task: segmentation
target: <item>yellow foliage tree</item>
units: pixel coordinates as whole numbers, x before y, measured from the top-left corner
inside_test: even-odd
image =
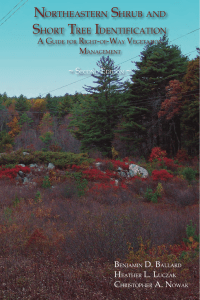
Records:
[[[11,122],[7,123],[7,124],[10,128],[11,129],[8,133],[11,137],[15,137],[21,130],[21,128],[19,124],[18,120],[16,116],[14,116]]]
[[[32,110],[38,112],[44,112],[46,109],[46,103],[47,105],[46,99],[42,99],[40,98],[38,99],[34,99],[30,102],[32,102]]]

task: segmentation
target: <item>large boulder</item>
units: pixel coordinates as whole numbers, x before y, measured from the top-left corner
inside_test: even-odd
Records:
[[[52,163],[49,163],[47,169],[50,170],[54,169],[55,167],[56,166]]]
[[[132,163],[129,167],[129,173],[130,177],[133,177],[138,175],[142,177],[140,178],[147,178],[148,176],[148,171],[145,169],[137,165],[133,164]]]

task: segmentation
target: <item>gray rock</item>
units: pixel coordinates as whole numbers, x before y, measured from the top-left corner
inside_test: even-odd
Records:
[[[54,169],[55,167],[55,165],[51,163],[49,163],[47,169],[48,167],[48,170]]]
[[[29,153],[27,152],[23,152],[23,155],[29,155]]]
[[[118,167],[117,171],[122,171],[124,170],[120,167]]]
[[[140,178],[147,178],[148,176],[148,171],[145,169],[137,165],[133,164],[132,163],[129,167],[129,173],[130,177],[133,177],[138,175],[142,177]]]
[[[21,171],[19,171],[18,174],[22,177],[24,177],[24,173]]]
[[[25,176],[23,183],[24,184],[29,183],[29,179],[26,177]]]
[[[31,168],[35,168],[39,166],[36,164],[30,164],[29,168],[30,167]]]
[[[18,166],[26,167],[25,166],[24,164],[18,164]]]
[[[119,174],[121,177],[125,177],[126,179],[127,175],[126,172],[122,171],[124,172],[120,172]]]
[[[98,163],[95,163],[96,169],[97,167],[100,171],[100,166],[103,164],[100,162],[96,162]]]

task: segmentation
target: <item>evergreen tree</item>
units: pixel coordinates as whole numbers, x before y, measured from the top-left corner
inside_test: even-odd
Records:
[[[63,98],[62,96],[62,98],[58,105],[58,113],[59,117],[63,117],[68,114],[69,114],[69,112],[71,107],[72,99],[71,101],[71,96],[69,94],[65,94]]]
[[[170,147],[170,143],[169,139],[165,139],[165,133],[169,130],[167,124],[161,124],[157,115],[160,108],[161,104],[165,99],[165,87],[168,85],[169,81],[174,79],[181,80],[186,70],[187,64],[187,57],[184,57],[178,47],[173,45],[168,45],[168,39],[164,36],[160,43],[155,45],[151,44],[146,45],[144,49],[141,53],[141,61],[135,63],[137,68],[134,72],[133,76],[131,77],[132,83],[130,87],[129,108],[127,111],[127,118],[125,118],[123,136],[126,132],[130,137],[132,133],[132,142],[136,147],[140,144],[143,143],[145,149],[150,149],[154,146],[161,146]]]
[[[112,157],[112,141],[114,137],[114,132],[115,128],[123,109],[121,106],[122,102],[122,85],[118,73],[120,68],[115,66],[113,60],[108,57],[103,57],[97,62],[97,66],[101,69],[91,76],[95,79],[94,83],[97,84],[93,87],[89,86],[85,87],[86,91],[92,95],[90,96],[86,96],[75,103],[72,110],[72,119],[70,126],[75,137],[81,140],[82,150],[88,150],[92,148],[96,148],[108,157]]]
[[[19,123],[20,126],[24,125],[26,122],[27,126],[30,126],[33,121],[32,119],[28,117],[27,113],[23,113],[20,118]]]
[[[56,116],[58,115],[58,111],[59,99],[58,97],[54,97],[52,98],[50,94],[47,94],[45,98],[46,98],[46,104],[47,102],[46,107],[49,112],[50,110],[50,112],[52,116]]]
[[[17,111],[22,112],[28,111],[29,109],[30,108],[26,97],[25,98],[22,94],[19,96],[20,97],[16,99],[15,108]]]

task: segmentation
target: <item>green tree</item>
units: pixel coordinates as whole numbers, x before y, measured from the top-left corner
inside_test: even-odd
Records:
[[[26,96],[25,98],[22,94],[19,96],[20,97],[16,99],[15,108],[17,111],[22,112],[28,111],[30,107],[28,103]]]
[[[64,97],[61,98],[61,100],[58,105],[58,115],[59,117],[63,117],[68,114],[69,114],[71,106],[72,100],[70,95],[69,94],[65,94]]]
[[[165,99],[165,87],[168,85],[169,81],[174,79],[181,80],[186,70],[188,58],[182,55],[180,50],[177,46],[168,44],[168,39],[164,36],[159,44],[147,44],[141,54],[140,61],[135,63],[137,69],[132,71],[134,72],[131,79],[129,103],[129,107],[127,110],[127,117],[125,120],[124,124],[128,124],[126,132],[130,137],[132,133],[132,143],[136,146],[143,143],[144,150],[150,149],[154,146],[165,145],[165,149],[169,145],[168,151],[170,147],[170,142],[166,135],[166,131],[168,131],[168,124],[162,124],[157,115],[160,109],[161,104]],[[132,123],[134,127],[130,127]],[[141,154],[142,149],[140,149]]]
[[[122,102],[122,84],[118,73],[120,68],[115,66],[113,60],[108,57],[102,56],[96,65],[101,69],[91,76],[95,79],[94,83],[96,84],[94,87],[90,86],[85,87],[86,91],[91,95],[86,96],[75,103],[72,110],[72,120],[70,123],[71,130],[77,139],[81,140],[82,150],[90,150],[91,148],[95,148],[102,152],[102,154],[112,158],[112,141],[114,137],[114,131],[123,109],[121,106]]]
[[[59,99],[58,97],[54,97],[52,98],[50,94],[47,94],[46,97],[46,104],[47,102],[46,106],[47,110],[51,113],[52,116],[56,116],[58,115],[58,111]]]
[[[32,119],[28,117],[27,113],[23,113],[20,118],[19,123],[20,127],[21,126],[25,124],[27,124],[27,126],[30,126],[33,121]]]

